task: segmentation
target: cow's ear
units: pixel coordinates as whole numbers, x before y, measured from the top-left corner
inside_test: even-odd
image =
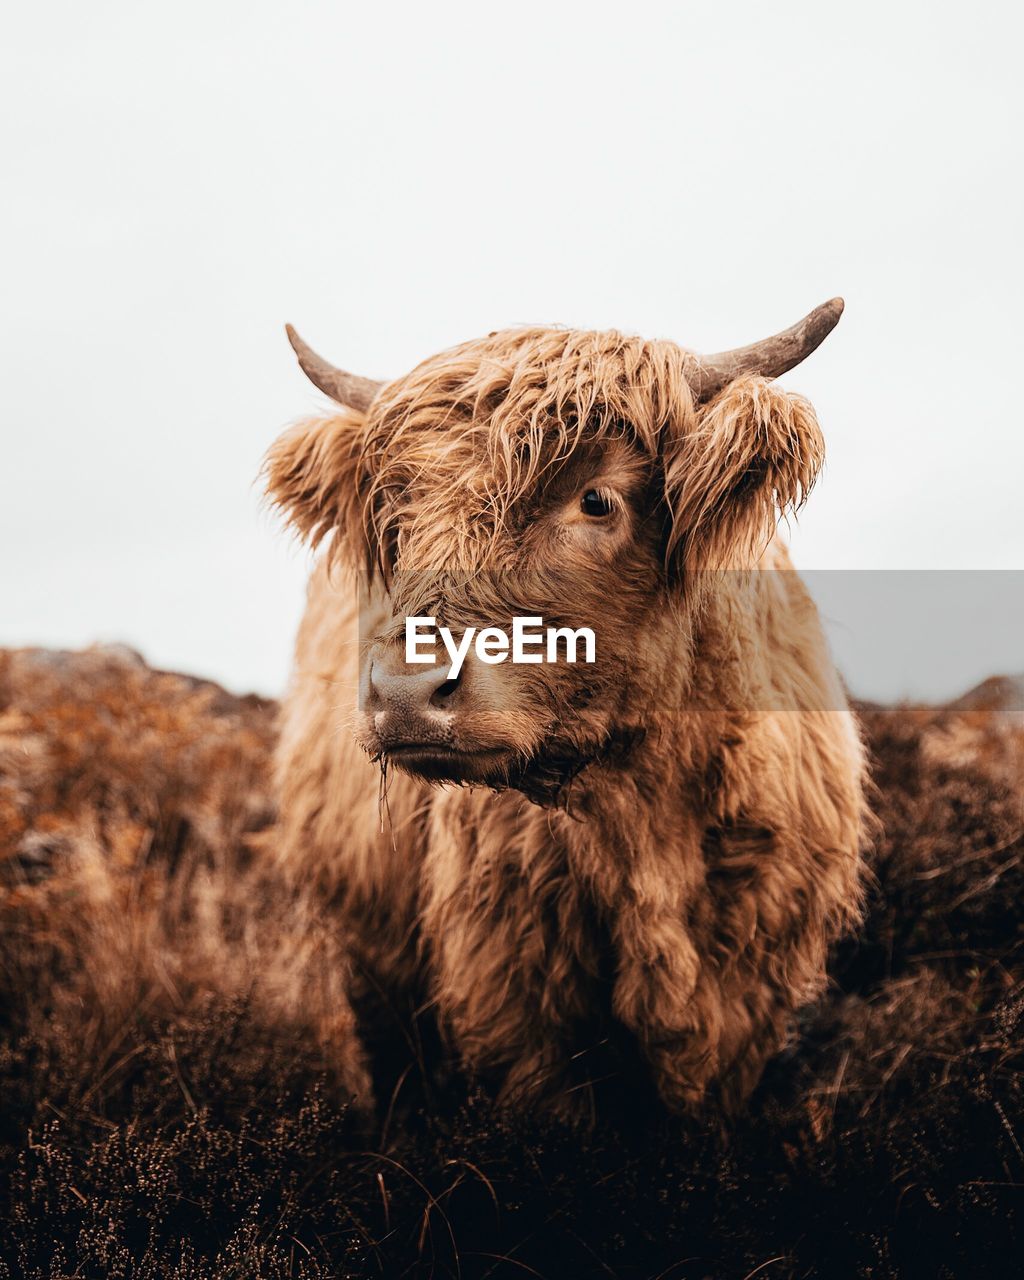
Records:
[[[360,538],[362,505],[360,480],[362,435],[359,416],[344,413],[329,417],[301,421],[286,432],[272,445],[265,458],[263,470],[268,496],[305,540],[314,548],[334,530],[351,543]]]
[[[714,400],[699,409],[684,434],[673,443],[665,460],[666,497],[670,518],[668,557],[670,565],[687,570],[713,570],[753,565],[774,533],[779,517],[799,508],[813,485],[824,459],[824,443],[813,408],[804,398],[786,393],[762,377],[744,377],[728,385]]]

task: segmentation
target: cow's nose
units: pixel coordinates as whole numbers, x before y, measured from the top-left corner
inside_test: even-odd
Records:
[[[395,718],[401,721],[419,721],[448,720],[455,699],[455,695],[461,684],[461,671],[456,678],[448,678],[448,668],[444,665],[433,665],[423,668],[412,667],[404,663],[392,665],[384,655],[373,660],[369,676],[372,709],[377,712],[387,712],[389,720]]]

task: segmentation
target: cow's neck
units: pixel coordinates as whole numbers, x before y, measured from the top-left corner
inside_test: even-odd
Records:
[[[652,862],[690,865],[697,876],[704,822],[718,808],[716,790],[725,755],[742,739],[741,717],[690,714],[654,728],[625,761],[593,764],[573,785],[566,811],[558,815],[557,830],[567,846],[572,873],[596,885],[624,887],[638,876],[642,879]]]

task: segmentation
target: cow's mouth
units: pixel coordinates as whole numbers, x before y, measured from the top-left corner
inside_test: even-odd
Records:
[[[400,742],[389,744],[379,752],[379,758],[412,775],[434,782],[481,783],[496,787],[507,785],[508,772],[515,754],[509,749],[500,747],[472,749],[457,748],[444,743],[426,742]]]
[[[445,742],[423,741],[397,741],[379,744],[371,754],[374,759],[429,782],[487,786],[496,791],[517,790],[542,807],[569,808],[575,783],[594,761],[623,762],[643,737],[643,732],[634,729],[611,734],[586,748],[578,742],[571,743],[552,738],[528,756],[508,746],[457,747]]]
[[[377,759],[404,772],[428,782],[486,786],[496,791],[518,790],[543,807],[558,807],[563,801],[568,787],[593,757],[569,757],[546,750],[527,757],[509,748],[459,749],[442,743],[392,743],[378,753]]]

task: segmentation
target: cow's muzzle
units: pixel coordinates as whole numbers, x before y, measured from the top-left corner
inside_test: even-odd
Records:
[[[425,666],[406,664],[399,647],[376,644],[368,656],[361,688],[366,730],[364,745],[373,756],[385,758],[406,771],[434,780],[465,782],[491,780],[501,773],[503,763],[511,754],[507,748],[464,741],[459,732],[459,716],[471,698],[465,666],[456,678],[449,678],[446,663]]]

